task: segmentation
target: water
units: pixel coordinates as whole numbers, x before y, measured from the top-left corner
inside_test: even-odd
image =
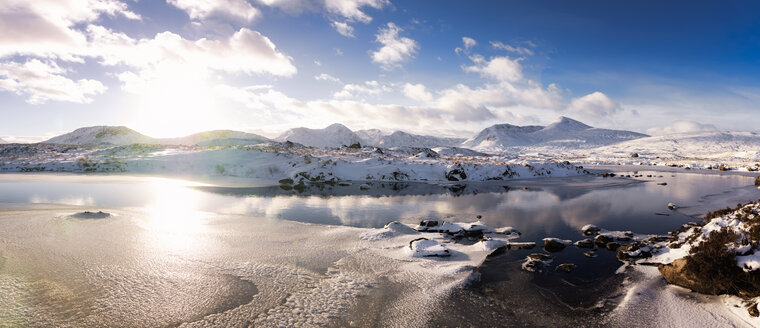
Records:
[[[257,319],[273,322],[280,314],[285,318],[301,318],[306,309],[314,310],[331,323],[337,314],[350,313],[353,322],[375,322],[386,315],[380,309],[398,306],[398,298],[409,286],[377,278],[377,272],[388,269],[355,247],[358,232],[331,228],[335,226],[377,228],[392,220],[414,223],[421,219],[472,221],[477,217],[492,227],[512,226],[523,233],[521,240],[540,242],[545,237],[581,240],[579,227],[591,223],[609,230],[627,230],[642,234],[663,234],[709,210],[759,198],[760,192],[752,184],[753,179],[747,176],[640,171],[641,178],[582,177],[460,185],[408,183],[373,183],[368,190],[359,184],[315,186],[304,190],[286,190],[278,186],[249,188],[225,187],[161,178],[98,175],[0,175],[0,290],[0,319],[19,325],[124,326],[134,325],[164,326],[204,319],[204,325],[244,325]],[[570,247],[555,255],[555,263],[576,263],[577,269],[569,274],[550,271],[538,275],[520,270],[522,258],[541,249],[509,251],[490,258],[478,270],[482,279],[444,299],[432,320],[434,325],[480,325],[507,320],[515,326],[589,324],[588,319],[598,320],[614,304],[624,276],[613,274],[619,265],[611,251],[599,250],[597,258],[584,257],[581,249]],[[68,215],[87,209],[114,212],[114,216],[101,220],[77,219]],[[345,301],[357,298],[360,289],[372,296],[361,300],[366,308],[357,310]],[[680,205],[678,212],[666,209],[669,201]],[[375,293],[362,286],[371,280]],[[284,306],[293,312],[271,312]],[[289,221],[314,223],[318,226],[294,224]],[[365,318],[370,312],[378,317]]]

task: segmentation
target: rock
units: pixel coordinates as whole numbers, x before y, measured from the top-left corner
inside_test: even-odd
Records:
[[[534,253],[527,256],[524,263],[521,265],[522,269],[532,272],[541,272],[545,270],[549,265],[552,261],[552,257],[549,255],[541,253]]]
[[[621,246],[616,250],[616,256],[622,263],[629,259],[648,258],[652,256],[653,247],[651,243],[645,242],[635,242],[628,245]]]
[[[758,310],[757,303],[751,303],[747,309],[750,316],[755,317],[760,317],[760,311]]]
[[[359,189],[362,190],[367,190],[371,188],[370,185],[365,183],[366,184],[363,184],[359,185]]]
[[[594,248],[595,246],[594,242],[590,239],[583,239],[581,240],[577,241],[573,244],[578,248]]]
[[[283,178],[285,179],[278,180],[279,184],[286,184],[290,185],[294,183],[293,179],[287,178]]]
[[[605,247],[609,250],[613,250],[613,251],[618,249],[621,245],[620,243],[614,242],[610,242],[605,245]]]
[[[433,227],[439,227],[440,223],[436,220],[422,220],[416,228],[415,226],[415,230],[422,232],[426,232],[430,230],[439,231],[439,229]],[[430,228],[435,228],[433,229]]]
[[[576,265],[571,263],[565,263],[558,265],[556,269],[558,271],[562,271],[568,273],[572,271],[576,268]]]
[[[614,240],[612,237],[604,235],[599,235],[595,237],[594,242],[597,245],[601,247],[606,247],[607,244],[614,241]]]
[[[661,182],[663,183],[657,183],[657,185],[665,186],[668,184],[665,182]]]
[[[352,149],[358,149],[362,148],[361,144],[358,142],[353,144],[352,144],[348,146],[347,147],[347,148]]]
[[[668,207],[669,210],[673,210],[677,209],[677,205],[676,205],[673,203],[668,203],[667,207]]]
[[[569,240],[565,240],[554,238],[545,238],[543,239],[545,246],[544,244],[544,249],[548,252],[559,252],[561,251],[572,242]]]
[[[711,286],[706,286],[700,282],[700,279],[693,273],[685,269],[687,262],[687,258],[680,258],[669,264],[662,264],[658,266],[658,269],[668,283],[688,288],[694,291],[715,295],[718,290]]]
[[[635,152],[631,154],[630,157],[633,158],[638,158],[639,156],[639,154]]]
[[[589,236],[593,235],[598,234],[601,229],[600,228],[596,226],[591,224],[587,224],[581,228],[581,230],[584,236]]]
[[[602,177],[606,178],[609,177],[613,177],[617,176],[613,173],[608,172],[604,172],[602,175]]]
[[[760,176],[759,176],[755,178],[754,185],[756,186],[760,186]]]
[[[442,244],[436,241],[425,238],[418,238],[409,242],[409,248],[411,251],[413,257],[447,257],[451,255],[448,249]]]
[[[84,212],[77,213],[71,216],[75,218],[86,219],[100,219],[107,218],[111,216],[111,214],[106,212],[101,211],[95,212],[88,211],[84,211]]]
[[[585,257],[593,258],[597,257],[597,255],[595,251],[587,251],[583,253]]]
[[[507,250],[516,249],[532,249],[536,246],[535,242],[507,242],[506,246],[505,246]]]
[[[339,181],[338,186],[351,186],[351,183],[347,182],[340,182]]]
[[[466,179],[467,177],[465,170],[460,166],[456,166],[448,171],[447,173],[446,171],[445,177],[450,181],[461,181]]]

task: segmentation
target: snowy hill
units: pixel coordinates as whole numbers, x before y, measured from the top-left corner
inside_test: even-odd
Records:
[[[350,145],[362,142],[361,138],[355,133],[343,125],[337,123],[329,126],[323,129],[313,129],[301,127],[288,130],[274,140],[283,142],[288,141],[314,147],[339,147],[345,145]]]
[[[578,148],[592,148],[649,136],[644,134],[628,131],[594,128],[583,123],[566,117],[560,117],[559,120],[547,126],[518,126],[507,124],[499,124],[486,128],[474,137],[463,142],[462,146],[482,151],[500,152],[513,147],[554,147],[567,149]]]
[[[210,131],[202,132],[179,138],[160,139],[156,140],[156,143],[171,145],[190,145],[213,146],[258,144],[271,141],[267,138],[256,134],[230,130],[214,130]]]
[[[389,135],[382,137],[379,143],[375,145],[385,148],[402,147],[416,147],[429,148],[450,146],[454,146],[458,145],[464,141],[464,138],[450,138],[429,136],[417,135],[408,133],[401,131],[397,131]]]
[[[4,141],[6,140],[0,139],[0,144],[6,144],[9,142]]]
[[[371,145],[375,146],[381,144],[383,138],[389,134],[379,129],[369,129],[365,130],[359,130],[354,132],[360,137],[362,145]]]
[[[676,158],[691,159],[732,160],[760,160],[760,134],[753,132],[714,132],[703,132],[657,136],[643,138],[597,148],[590,152],[590,156],[598,158],[629,157],[631,153],[636,153],[643,157],[670,159]]]
[[[154,143],[154,139],[139,133],[133,130],[123,126],[94,126],[76,129],[75,131],[43,141],[42,143],[53,144],[82,145],[126,145],[140,143]]]

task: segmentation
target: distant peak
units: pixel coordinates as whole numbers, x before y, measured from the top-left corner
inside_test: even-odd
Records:
[[[562,127],[574,129],[588,129],[592,128],[592,127],[581,122],[570,118],[565,116],[560,116],[557,121],[554,122],[546,127],[549,128],[558,127]]]
[[[330,130],[351,130],[344,125],[340,123],[334,123],[325,128],[325,129]]]

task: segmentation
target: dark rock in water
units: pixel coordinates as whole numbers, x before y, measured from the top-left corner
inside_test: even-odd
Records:
[[[612,237],[604,235],[599,235],[595,237],[594,242],[596,244],[600,246],[601,247],[606,247],[607,244],[614,241],[614,240]]]
[[[77,213],[71,216],[75,218],[86,219],[100,219],[107,218],[111,216],[111,214],[106,212],[101,211],[95,212],[88,211],[84,211],[84,212]]]
[[[613,251],[618,249],[621,245],[620,243],[614,242],[610,242],[605,245],[605,247],[609,250],[613,250]]]
[[[630,157],[633,158],[638,158],[639,156],[639,154],[635,152],[631,154]]]
[[[585,257],[593,258],[597,257],[597,255],[595,251],[587,251],[583,253]]]
[[[375,148],[374,153],[380,154],[384,154],[384,153],[381,148]]]
[[[613,177],[617,176],[613,173],[609,172],[604,172],[602,175],[602,177],[606,178],[609,177]]]
[[[293,179],[287,178],[283,179],[282,179],[278,181],[280,185],[281,184],[292,184],[294,183]]]
[[[749,314],[753,317],[760,317],[760,311],[758,310],[757,303],[751,303],[747,310]]]
[[[677,205],[676,205],[673,203],[668,203],[667,207],[668,207],[669,210],[673,210],[677,209]]]
[[[600,233],[598,232],[602,230],[600,228],[594,225],[590,224],[588,224],[581,228],[581,230],[584,236],[590,236]]]
[[[566,246],[570,244],[570,240],[562,240],[555,238],[545,238],[543,239],[545,246],[544,244],[544,249],[548,252],[559,252],[563,250]]]
[[[568,273],[572,271],[576,268],[576,265],[571,263],[564,263],[557,266],[556,270],[559,271],[567,272]]]
[[[665,182],[661,182],[663,183],[657,183],[657,185],[665,186],[668,184]]]
[[[576,247],[581,248],[594,248],[595,246],[594,242],[590,239],[581,239],[583,240],[576,241],[574,244]]]
[[[548,267],[552,260],[552,258],[550,255],[541,253],[534,253],[527,256],[524,263],[522,264],[522,268],[527,271],[534,272],[542,272]]]

